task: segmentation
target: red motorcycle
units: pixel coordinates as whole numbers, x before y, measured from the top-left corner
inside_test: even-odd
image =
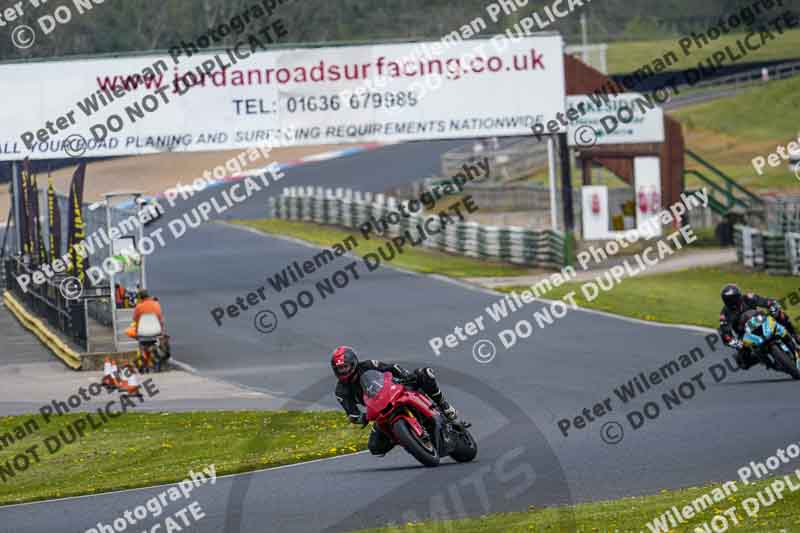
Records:
[[[360,380],[364,392],[363,397],[367,420],[375,423],[378,429],[382,431],[425,466],[433,467],[438,465],[442,457],[451,456],[456,462],[468,462],[474,459],[477,453],[477,444],[468,430],[470,424],[460,421],[452,422],[446,419],[428,396],[394,380],[391,373],[372,370],[362,373]]]

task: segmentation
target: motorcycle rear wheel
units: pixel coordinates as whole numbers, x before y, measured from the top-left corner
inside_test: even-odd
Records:
[[[771,345],[772,354],[781,370],[791,375],[794,380],[800,380],[800,371],[797,367],[796,362],[776,344]]]
[[[427,467],[433,467],[438,466],[440,459],[438,451],[432,442],[423,443],[410,426],[405,420],[401,419],[394,424],[393,429],[394,434],[404,449],[422,464]]]

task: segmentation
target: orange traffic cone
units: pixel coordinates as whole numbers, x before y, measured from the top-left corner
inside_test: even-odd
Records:
[[[105,357],[104,361],[103,370],[103,376],[101,384],[108,389],[112,389],[115,388],[115,379],[113,373],[113,367],[111,361],[109,357]]]
[[[135,368],[128,362],[123,369],[123,375],[122,382],[120,386],[120,390],[126,392],[130,395],[141,396],[138,377]]]
[[[111,363],[111,373],[113,385],[118,388],[120,384],[120,376],[116,360],[112,358]]]

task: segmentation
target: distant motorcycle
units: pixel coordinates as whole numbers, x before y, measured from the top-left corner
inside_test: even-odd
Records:
[[[744,335],[742,339],[743,344],[753,352],[767,368],[788,373],[794,380],[800,380],[800,361],[797,354],[793,353],[783,340],[788,334],[785,328],[772,317],[759,312],[747,320]]]
[[[136,361],[136,366],[141,373],[146,373],[151,371],[160,372],[163,368],[170,356],[169,335],[163,334],[160,322],[156,315],[150,314],[142,314],[135,333],[135,337],[139,345],[139,355]]]
[[[433,401],[426,395],[419,391],[411,389],[393,379],[392,373],[370,370],[362,374],[360,380],[364,393],[363,398],[366,409],[367,420],[372,422],[382,431],[425,466],[433,467],[438,465],[442,457],[451,456],[456,462],[468,462],[474,459],[477,453],[477,444],[468,430],[470,424],[460,421],[451,422],[440,412]]]

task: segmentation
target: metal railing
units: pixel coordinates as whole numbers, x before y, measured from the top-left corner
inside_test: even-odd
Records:
[[[709,79],[698,83],[691,88],[694,90],[699,89],[728,87],[732,86],[737,89],[740,88],[746,88],[755,84],[760,84],[768,81],[781,80],[793,77],[800,74],[800,62],[792,62],[790,63],[784,63],[768,67],[754,69],[739,73],[721,77]],[[764,79],[764,73],[765,69],[767,74],[767,80]]]
[[[684,170],[684,176],[694,176],[711,188],[711,207],[719,214],[723,215],[737,207],[747,212],[763,208],[764,200],[738,183],[732,178],[694,152],[687,149],[685,153],[711,175],[709,175],[699,170],[692,169]]]
[[[4,262],[6,287],[30,312],[43,319],[83,349],[87,349],[87,315],[86,300],[81,298],[73,300],[67,299],[59,288],[60,284],[66,276],[57,274],[43,283],[37,284],[32,282],[23,289],[17,278],[24,274],[33,279],[34,270],[18,256],[6,258]]]
[[[9,215],[4,226],[0,230],[0,295],[6,288],[5,259],[10,256],[11,256],[16,245],[15,241],[14,228],[11,224],[11,211],[9,211]]]

